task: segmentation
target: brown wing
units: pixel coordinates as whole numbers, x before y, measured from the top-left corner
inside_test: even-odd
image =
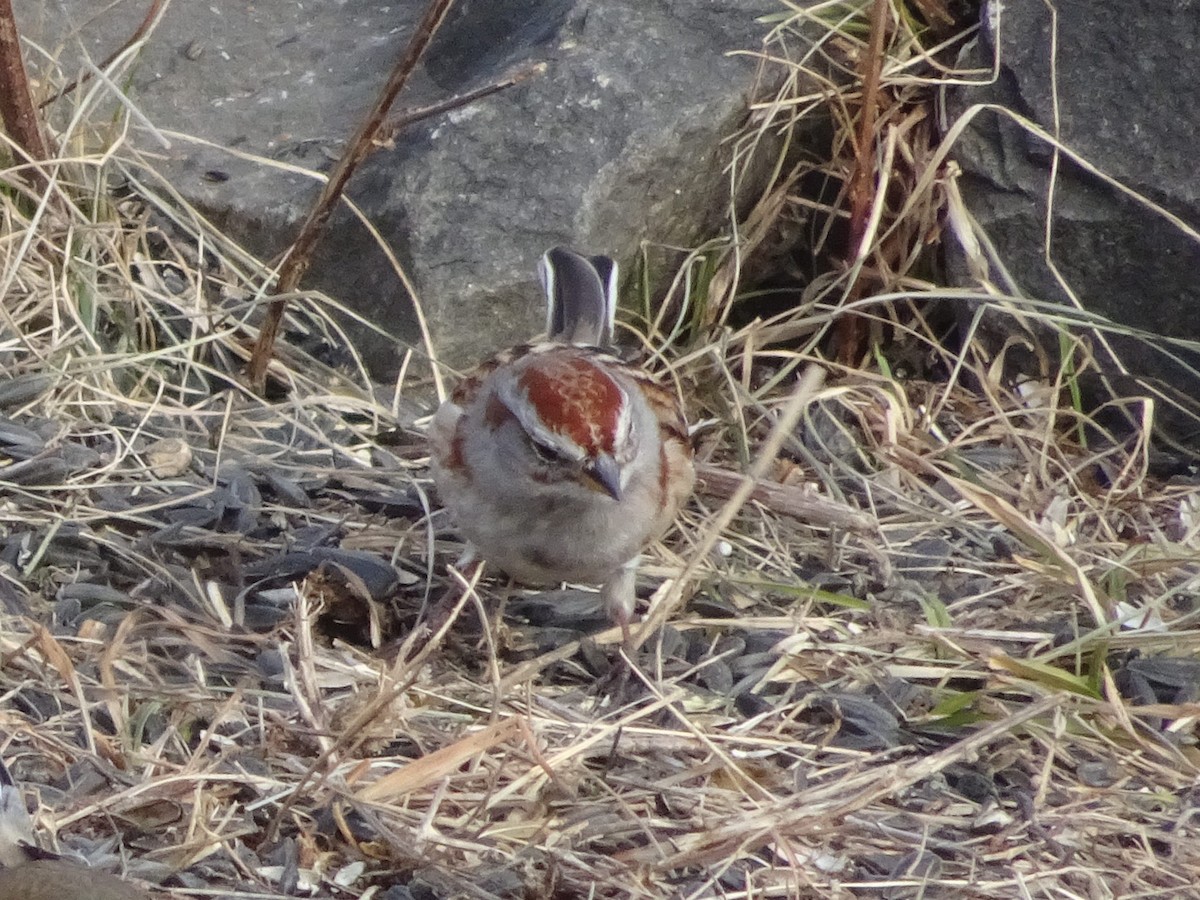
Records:
[[[656,531],[660,534],[667,529],[692,492],[695,480],[693,449],[681,403],[675,392],[652,379],[644,370],[631,366],[625,366],[625,373],[639,385],[660,426],[660,511],[656,521]]]
[[[536,350],[540,347],[554,345],[538,345],[524,344],[500,351],[465,374],[452,392],[449,399],[464,409],[477,395],[484,381],[497,369],[512,362],[518,358]]]

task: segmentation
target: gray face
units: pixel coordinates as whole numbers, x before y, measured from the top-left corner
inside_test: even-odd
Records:
[[[478,411],[495,441],[493,449],[498,467],[514,476],[523,475],[538,484],[570,485],[619,500],[630,479],[629,465],[637,454],[640,429],[635,427],[627,391],[582,350],[566,348],[534,355],[535,367],[528,365],[497,373]]]

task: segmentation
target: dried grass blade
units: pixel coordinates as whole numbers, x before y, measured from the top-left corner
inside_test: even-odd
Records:
[[[520,724],[516,718],[508,718],[494,723],[475,733],[420,758],[385,776],[357,793],[358,799],[368,802],[390,802],[428,786],[452,774],[473,757],[507,741],[520,730]]]
[[[1108,624],[1112,617],[1106,612],[1105,607],[1083,569],[1065,551],[1043,535],[1038,527],[1007,501],[967,481],[943,474],[946,481],[964,498],[1010,530],[1028,546],[1035,549],[1061,568],[1078,588],[1098,628]]]

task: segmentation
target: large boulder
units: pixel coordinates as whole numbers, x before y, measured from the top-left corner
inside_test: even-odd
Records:
[[[757,49],[764,29],[755,16],[776,6],[773,0],[726,4],[695,0],[648,3],[643,0],[459,0],[398,107],[421,107],[485,85],[530,64],[545,63],[545,71],[510,89],[409,127],[376,152],[351,183],[348,195],[361,207],[410,275],[443,361],[459,366],[500,345],[528,338],[542,325],[534,263],[546,247],[566,241],[631,262],[643,242],[686,247],[719,228],[730,207],[725,139],[744,118],[756,60],[729,51]],[[320,186],[297,168],[328,171],[397,59],[426,3],[403,0],[385,4],[348,0],[336,3],[171,3],[125,83],[133,101],[157,126],[199,137],[213,146],[174,137],[165,151],[140,129],[132,139],[163,157],[160,168],[174,187],[252,249],[267,256],[286,247]],[[410,344],[419,338],[413,308],[395,272],[363,226],[343,207],[322,243],[309,281]],[[23,34],[49,50],[68,77],[79,72],[78,53],[100,61],[135,30],[145,3],[99,7],[91,0],[17,0]],[[393,342],[359,331],[354,336],[377,372],[392,370],[399,357]],[[46,72],[47,63],[35,52],[34,69]]]
[[[952,88],[949,109],[957,117],[976,104],[992,104],[1020,114],[1087,162],[1085,167],[1062,153],[1052,191],[1053,144],[1002,111],[978,110],[952,152],[963,169],[961,184],[966,206],[983,227],[1024,296],[1072,303],[1064,282],[1085,308],[1121,324],[1171,338],[1200,340],[1200,244],[1194,230],[1200,223],[1200,171],[1197,167],[1193,111],[1200,107],[1200,59],[1186,50],[1200,45],[1200,16],[1185,3],[1152,3],[1134,6],[1114,0],[1002,4],[993,0],[983,4],[981,32],[973,49],[962,62],[985,72],[999,59],[998,77]],[[1173,343],[1109,335],[1124,365],[1185,397],[1200,395],[1200,380],[1186,365],[1200,366],[1200,357]],[[1142,203],[1089,169],[1089,165],[1147,201]],[[1200,437],[1197,421],[1189,420],[1182,433]],[[1049,264],[1045,252],[1048,221],[1050,240]],[[1116,387],[1118,394],[1142,389]]]

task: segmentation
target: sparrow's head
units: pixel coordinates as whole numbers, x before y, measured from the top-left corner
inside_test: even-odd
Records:
[[[597,359],[610,359],[593,350],[548,343],[535,348],[510,371],[498,373],[499,383],[485,410],[485,424],[496,429],[518,427],[528,468],[535,481],[546,483],[570,480],[619,501],[625,486],[627,464],[635,457],[637,446],[628,393]]]

